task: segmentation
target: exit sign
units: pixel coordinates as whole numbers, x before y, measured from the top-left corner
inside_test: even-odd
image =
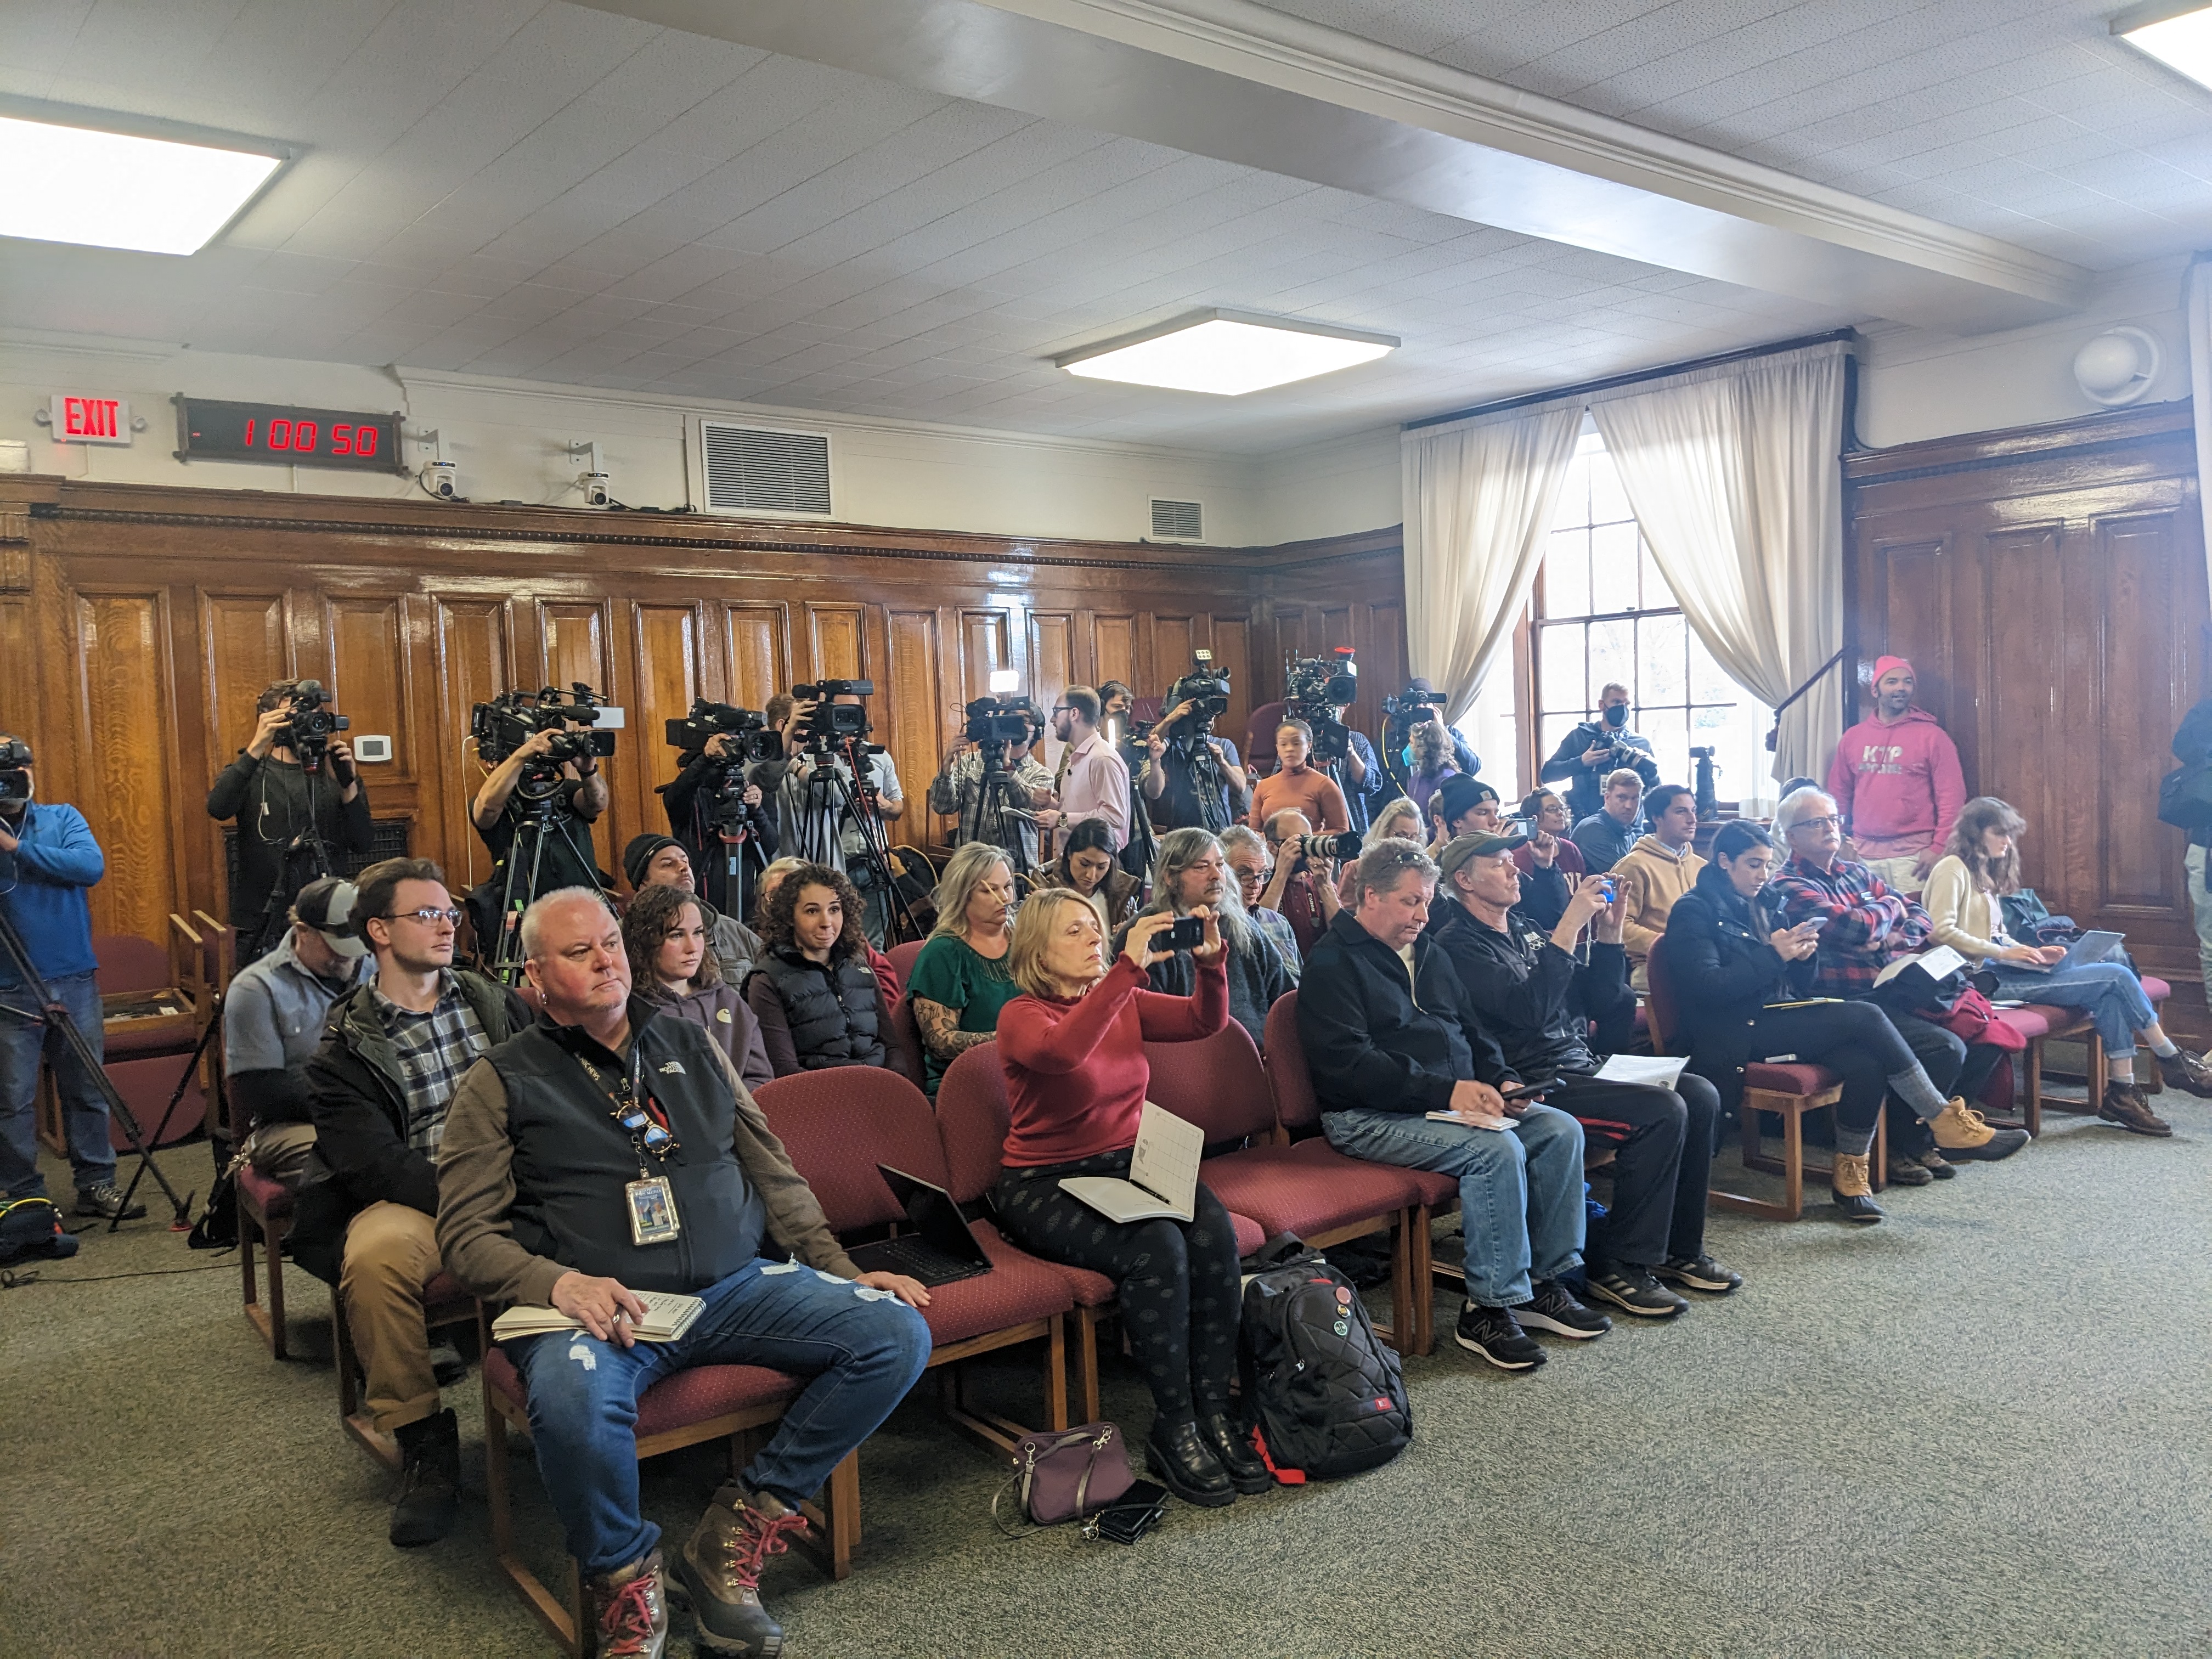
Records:
[[[50,398],[50,436],[57,442],[119,445],[128,446],[131,441],[131,415],[127,399],[56,393]]]

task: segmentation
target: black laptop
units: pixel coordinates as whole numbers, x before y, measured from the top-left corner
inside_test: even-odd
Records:
[[[848,1254],[864,1272],[884,1271],[904,1274],[931,1288],[990,1272],[991,1263],[947,1191],[879,1163],[878,1170],[906,1212],[909,1231],[893,1238],[848,1247]]]

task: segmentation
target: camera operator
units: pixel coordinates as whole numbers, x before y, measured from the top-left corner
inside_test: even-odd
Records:
[[[536,854],[535,879],[529,880],[532,848],[518,845],[518,829],[523,819],[516,793],[526,770],[539,769],[554,744],[556,732],[537,730],[489,773],[471,805],[471,821],[495,862],[491,884],[495,896],[504,890],[504,866],[519,854],[525,866],[510,897],[526,905],[541,895],[574,886],[603,889],[608,885],[598,872],[592,827],[609,803],[609,789],[595,754],[560,761],[550,802],[552,812]],[[590,727],[571,724],[571,730],[586,731]]]
[[[104,1019],[86,891],[105,874],[105,856],[79,810],[60,803],[35,804],[31,750],[17,738],[0,733],[0,908],[24,943],[32,967],[76,1028],[96,1060],[104,1055]],[[45,1197],[46,1188],[39,1164],[33,1106],[50,1033],[10,959],[0,953],[0,1200]],[[79,1215],[130,1219],[144,1215],[143,1205],[126,1210],[117,1186],[108,1106],[97,1079],[86,1074],[71,1049],[56,1042],[51,1054],[55,1085],[63,1109]]]
[[[1385,744],[1391,783],[1398,793],[1413,794],[1410,786],[1415,765],[1412,745],[1413,726],[1430,722],[1443,724],[1456,769],[1463,775],[1473,777],[1481,769],[1480,758],[1455,727],[1442,721],[1442,696],[1425,677],[1409,678],[1404,693],[1385,701]]]
[[[282,915],[307,882],[332,871],[318,866],[309,844],[319,839],[329,853],[366,854],[372,848],[373,830],[368,804],[347,740],[335,736],[302,749],[294,726],[298,717],[315,715],[326,698],[318,681],[273,681],[256,698],[257,723],[247,744],[218,776],[206,796],[206,812],[216,820],[236,819],[237,877],[230,892],[228,921],[237,933],[241,962],[281,936],[281,929],[264,925],[266,919]]]
[[[1372,811],[1389,798],[1393,787],[1366,733],[1348,725],[1350,703],[1331,707],[1330,718],[1347,729],[1346,754],[1340,759],[1329,763],[1324,770],[1339,786],[1345,799],[1349,828],[1363,835],[1370,825]]]
[[[825,705],[819,685],[800,685],[769,702],[769,723],[781,732],[785,758],[756,767],[753,779],[775,795],[781,853],[854,877],[864,900],[864,930],[870,943],[880,948],[890,927],[890,895],[865,856],[867,840],[856,813],[872,799],[876,815],[886,824],[902,817],[907,803],[890,752],[867,745],[866,716],[834,716],[833,708],[865,709],[864,696],[858,690],[833,690]],[[848,745],[857,743],[866,750],[866,778],[856,783]],[[869,682],[826,681],[832,688]]]
[[[1310,821],[1296,809],[1285,809],[1272,815],[1262,827],[1268,849],[1276,860],[1274,872],[1259,902],[1262,907],[1279,912],[1290,924],[1303,961],[1339,912],[1338,860],[1311,856],[1307,838],[1316,834]],[[1346,844],[1345,856],[1357,856],[1357,849]]]
[[[1155,825],[1163,830],[1196,828],[1217,833],[1243,817],[1249,806],[1250,786],[1232,741],[1213,735],[1212,724],[1225,704],[1225,696],[1211,688],[1226,685],[1204,665],[1170,689],[1170,706],[1146,738],[1148,760],[1139,781]]]
[[[930,811],[956,818],[951,846],[981,840],[1008,852],[1017,874],[1034,872],[1039,866],[1039,830],[1033,813],[1056,804],[1052,776],[1033,755],[1042,732],[1042,719],[1026,699],[1016,699],[979,714],[975,704],[969,705],[969,726],[951,744],[927,793]],[[994,720],[1018,715],[1024,733],[1019,739],[987,738],[979,741],[969,735],[978,720]],[[985,749],[994,745],[1001,751],[987,771]],[[987,795],[986,777],[996,775],[996,793]]]
[[[678,775],[660,788],[672,835],[682,847],[700,885],[701,896],[726,916],[748,915],[750,890],[760,872],[779,854],[780,837],[774,809],[760,783],[745,775],[741,734],[720,731],[708,738],[702,748],[684,754]],[[739,785],[727,812],[720,794],[726,782]],[[738,850],[732,872],[732,849]],[[726,831],[738,839],[725,840]]]
[[[1626,686],[1610,683],[1601,690],[1599,717],[1573,726],[1540,770],[1540,781],[1567,784],[1566,801],[1571,817],[1577,823],[1600,811],[1608,775],[1623,769],[1635,771],[1647,789],[1661,781],[1650,741],[1628,729],[1631,700]]]

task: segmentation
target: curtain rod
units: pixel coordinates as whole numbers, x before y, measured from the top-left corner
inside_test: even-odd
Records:
[[[1855,341],[1858,336],[1856,328],[1846,327],[1820,333],[1502,399],[1404,423],[1401,431],[1411,431],[1518,408],[1589,395],[1680,374],[1837,341]]]

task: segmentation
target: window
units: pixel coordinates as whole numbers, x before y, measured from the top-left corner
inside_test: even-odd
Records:
[[[1632,701],[1632,728],[1651,741],[1662,781],[1694,784],[1690,748],[1713,747],[1720,799],[1761,795],[1770,761],[1764,744],[1771,714],[1723,672],[1687,624],[1641,535],[1615,467],[1596,432],[1585,430],[1570,467],[1532,599],[1530,641],[1540,768],[1577,723],[1595,717],[1602,688],[1611,682],[1627,686]]]

